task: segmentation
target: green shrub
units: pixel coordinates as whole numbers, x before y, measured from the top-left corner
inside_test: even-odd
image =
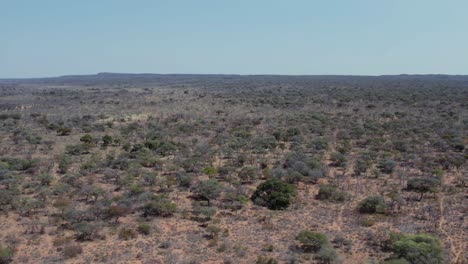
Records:
[[[322,247],[329,244],[328,240],[325,234],[304,230],[299,233],[296,237],[296,241],[300,242],[299,243],[299,248],[300,248],[306,252],[315,252],[319,251]]]
[[[394,254],[394,259],[403,259],[407,260],[410,264],[439,264],[444,263],[443,253],[443,249],[442,244],[438,238],[427,234],[418,234],[414,235],[404,235],[399,239],[394,242],[392,246],[392,250]]]
[[[41,185],[44,186],[49,186],[53,180],[53,178],[50,174],[46,173],[42,173],[38,175],[38,179]]]
[[[330,159],[332,161],[332,165],[334,166],[341,167],[345,167],[346,165],[346,156],[341,153],[337,152],[335,152],[331,154]]]
[[[217,171],[217,169],[213,167],[207,167],[203,169],[202,172],[210,177],[212,177],[216,175]]]
[[[153,216],[168,217],[173,215],[173,214],[176,210],[176,205],[172,202],[160,194],[159,196],[156,196],[150,201],[143,206],[143,215],[144,217]]]
[[[103,144],[103,146],[108,146],[112,144],[113,140],[112,136],[108,135],[104,135],[102,138]]]
[[[258,256],[256,260],[255,264],[277,264],[278,262],[278,261],[271,257],[263,256]]]
[[[58,135],[63,136],[67,136],[71,134],[72,130],[71,128],[67,127],[59,127],[57,130]]]
[[[81,142],[90,144],[93,143],[94,143],[94,139],[91,135],[87,134],[83,136],[80,139]]]
[[[77,155],[88,154],[90,148],[88,144],[86,144],[82,143],[84,144],[68,145],[65,148],[66,153],[72,155]]]
[[[68,170],[72,162],[71,157],[67,155],[63,155],[60,159],[59,164],[59,173],[63,174],[67,173]]]
[[[0,247],[0,264],[6,264],[11,262],[12,260],[13,255],[13,251],[11,249],[1,246]]]
[[[334,202],[341,202],[345,201],[346,197],[346,193],[342,191],[341,191],[334,185],[328,184],[326,185],[322,185],[319,190],[317,197],[317,199],[322,200],[326,200]]]
[[[286,209],[290,204],[292,198],[296,196],[296,192],[294,186],[275,178],[271,178],[264,182],[259,185],[254,193],[251,198],[254,203],[260,206],[264,206],[272,210],[279,210]]]
[[[149,235],[151,230],[151,226],[149,224],[145,223],[139,223],[137,229],[139,233],[145,235]]]
[[[203,222],[209,221],[216,213],[216,208],[213,207],[196,205],[196,206],[193,207],[192,214],[193,215],[192,219],[196,221]]]
[[[381,196],[370,196],[365,199],[359,203],[358,208],[359,212],[362,213],[366,213],[370,214],[377,213],[385,213],[386,208],[386,204],[384,198]]]
[[[76,233],[76,239],[80,241],[92,241],[95,237],[97,234],[98,230],[96,226],[90,223],[85,222],[81,222],[79,223],[78,223],[73,226]]]
[[[381,172],[389,174],[392,173],[396,165],[396,162],[392,160],[388,159],[389,160],[385,160],[381,161],[378,165],[378,169],[379,168]]]
[[[11,158],[0,158],[0,162],[8,164],[7,166],[3,165],[1,166],[3,167],[7,167],[7,169],[12,170],[21,171],[25,171],[34,168],[37,164],[37,160],[33,159]]]

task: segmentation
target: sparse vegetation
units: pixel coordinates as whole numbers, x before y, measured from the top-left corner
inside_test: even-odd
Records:
[[[304,76],[136,75],[102,74],[94,76],[29,80],[0,80],[0,263],[102,262],[195,263],[215,262],[238,263],[461,263],[466,259],[464,244],[467,163],[466,76],[388,76],[372,77]],[[390,236],[388,230],[412,233]]]

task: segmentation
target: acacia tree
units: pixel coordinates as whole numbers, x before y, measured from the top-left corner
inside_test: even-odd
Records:
[[[290,204],[292,198],[296,196],[296,192],[294,186],[290,184],[284,182],[276,178],[272,178],[264,182],[259,185],[254,193],[251,198],[254,203],[261,206],[264,206],[272,210],[282,210],[287,208]]]
[[[438,179],[432,178],[413,178],[408,181],[407,186],[407,190],[412,191],[414,191],[420,194],[419,201],[421,201],[425,193],[434,193],[438,191],[438,186],[440,185],[440,181]]]

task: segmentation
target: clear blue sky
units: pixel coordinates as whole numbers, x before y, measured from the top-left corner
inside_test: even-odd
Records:
[[[468,0],[462,0],[272,0],[125,0],[0,0],[0,78],[52,76],[71,74],[88,74],[100,72],[206,73],[261,74],[342,74],[365,75],[422,73],[468,74]]]

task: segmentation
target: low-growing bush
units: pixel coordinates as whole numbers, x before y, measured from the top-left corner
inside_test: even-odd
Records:
[[[139,223],[137,229],[139,233],[145,235],[149,235],[151,231],[151,226],[149,224],[145,223]]]
[[[0,264],[7,264],[11,262],[12,260],[13,255],[13,251],[10,249],[6,247],[0,246]]]
[[[437,237],[427,234],[420,234],[412,235],[402,235],[398,237],[394,240],[391,249],[394,255],[391,259],[396,259],[400,261],[400,263],[404,263],[405,259],[407,263],[416,264],[440,264],[444,263],[443,249],[441,241]]]
[[[296,241],[300,242],[297,246],[306,252],[315,252],[319,251],[322,247],[329,244],[328,240],[325,234],[304,230],[299,233],[296,237]]]
[[[137,237],[137,235],[133,229],[127,228],[121,228],[119,232],[118,237],[123,240],[128,240],[133,239]]]
[[[370,196],[361,201],[358,205],[358,209],[360,213],[365,213],[369,214],[378,213],[385,213],[386,209],[386,204],[384,198],[381,196]]]
[[[256,260],[255,264],[277,264],[278,262],[277,260],[271,257],[263,256],[258,256]]]
[[[172,202],[163,196],[159,195],[160,196],[154,196],[151,201],[147,202],[142,208],[144,217],[153,216],[168,217],[173,215],[173,214],[176,210],[176,205]]]
[[[63,251],[63,255],[65,259],[68,259],[73,258],[81,254],[83,251],[82,247],[78,244],[72,243],[73,244],[68,244],[64,246]]]
[[[317,199],[322,200],[326,200],[334,202],[342,202],[346,200],[346,194],[344,191],[340,191],[335,185],[327,184],[328,185],[323,185],[321,186],[317,195]]]

